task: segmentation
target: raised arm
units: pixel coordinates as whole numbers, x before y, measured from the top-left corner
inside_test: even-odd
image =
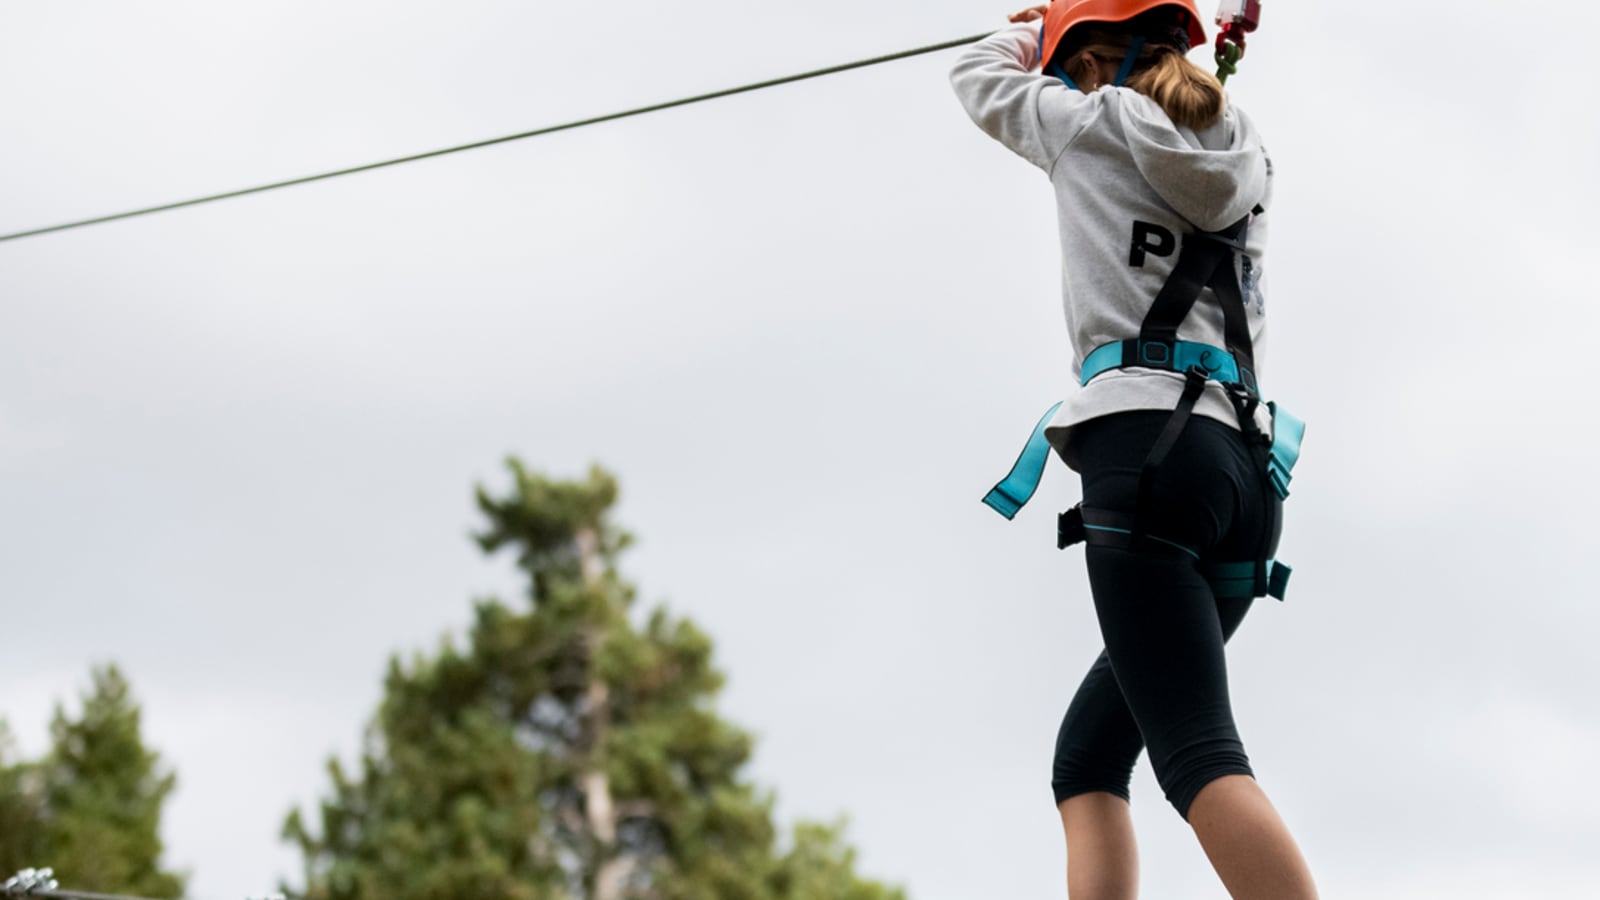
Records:
[[[1038,10],[1030,9],[1012,16],[1018,22],[974,44],[959,57],[951,73],[951,84],[970,117],[983,131],[1037,166],[1049,172],[1060,153],[1090,120],[1100,106],[1094,97],[1066,87],[1062,82],[1039,73],[1039,27],[1024,17]]]

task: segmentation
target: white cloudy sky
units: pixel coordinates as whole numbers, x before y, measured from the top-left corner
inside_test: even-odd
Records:
[[[1052,513],[1076,498],[1069,472],[1052,470],[1038,502],[1009,526],[977,503],[1067,379],[1049,186],[971,126],[948,92],[946,53],[686,109],[239,201],[0,246],[0,713],[37,753],[51,704],[80,690],[93,662],[122,663],[146,707],[148,738],[181,773],[166,825],[170,862],[194,870],[193,896],[219,900],[269,888],[297,862],[275,837],[285,811],[320,796],[326,755],[353,752],[390,652],[427,647],[466,622],[471,597],[517,589],[507,561],[483,559],[469,542],[474,483],[499,484],[506,453],[561,476],[603,461],[624,479],[620,519],[643,538],[626,567],[644,592],[707,627],[731,681],[722,709],[761,736],[752,776],[777,790],[784,817],[849,815],[865,868],[927,900],[1061,897],[1063,856],[1047,776],[1057,718],[1098,645],[1079,555],[1052,550]],[[1282,554],[1298,569],[1289,603],[1260,606],[1231,655],[1237,714],[1262,780],[1292,822],[1330,898],[1588,898],[1600,891],[1600,794],[1593,785],[1600,609],[1584,572],[1596,557],[1592,343],[1600,133],[1584,42],[1600,32],[1594,4],[1545,3],[1526,30],[1497,2],[1270,5],[1233,92],[1266,131],[1279,176],[1272,255],[1270,391],[1312,423]],[[999,25],[1009,6],[922,0],[554,4],[477,0],[154,0],[6,2],[0,37],[0,232],[16,230],[458,143],[972,34]],[[1144,766],[1134,783],[1148,897],[1224,896]]]

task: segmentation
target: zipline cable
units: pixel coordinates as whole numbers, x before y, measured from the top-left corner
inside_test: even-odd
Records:
[[[307,176],[145,208],[7,234],[0,235],[0,242],[15,240],[230,199],[354,174],[584,127],[839,73],[937,52],[969,44],[986,37],[985,33],[895,53],[731,88],[509,135]]]

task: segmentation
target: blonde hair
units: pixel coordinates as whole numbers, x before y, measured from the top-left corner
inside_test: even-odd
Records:
[[[1222,86],[1215,76],[1189,61],[1178,47],[1164,43],[1147,43],[1142,48],[1124,85],[1153,99],[1177,125],[1198,131],[1214,125],[1223,114],[1224,99]],[[1104,73],[1121,64],[1132,44],[1131,35],[1090,29],[1062,64],[1062,70],[1088,93],[1110,80]]]

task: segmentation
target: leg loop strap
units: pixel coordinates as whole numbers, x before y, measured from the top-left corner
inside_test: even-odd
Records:
[[[1183,544],[1143,532],[1137,528],[1138,516],[1132,513],[1086,508],[1079,504],[1058,515],[1058,549],[1064,549],[1077,543],[1135,551],[1159,553],[1165,555],[1180,555],[1199,560],[1199,553]]]
[[[1210,584],[1215,595],[1220,598],[1245,598],[1263,596],[1270,596],[1281,601],[1285,596],[1292,569],[1289,565],[1275,560],[1263,561],[1217,562],[1202,563],[1199,569]]]
[[[1177,552],[1198,560],[1199,554],[1187,546],[1152,535],[1138,536],[1134,527],[1136,518],[1135,514],[1084,508],[1080,503],[1058,515],[1057,549],[1063,549],[1080,543],[1129,550],[1151,550],[1168,554]],[[1218,598],[1244,598],[1270,596],[1282,601],[1285,597],[1292,570],[1288,564],[1270,559],[1233,562],[1201,562],[1198,567]]]

